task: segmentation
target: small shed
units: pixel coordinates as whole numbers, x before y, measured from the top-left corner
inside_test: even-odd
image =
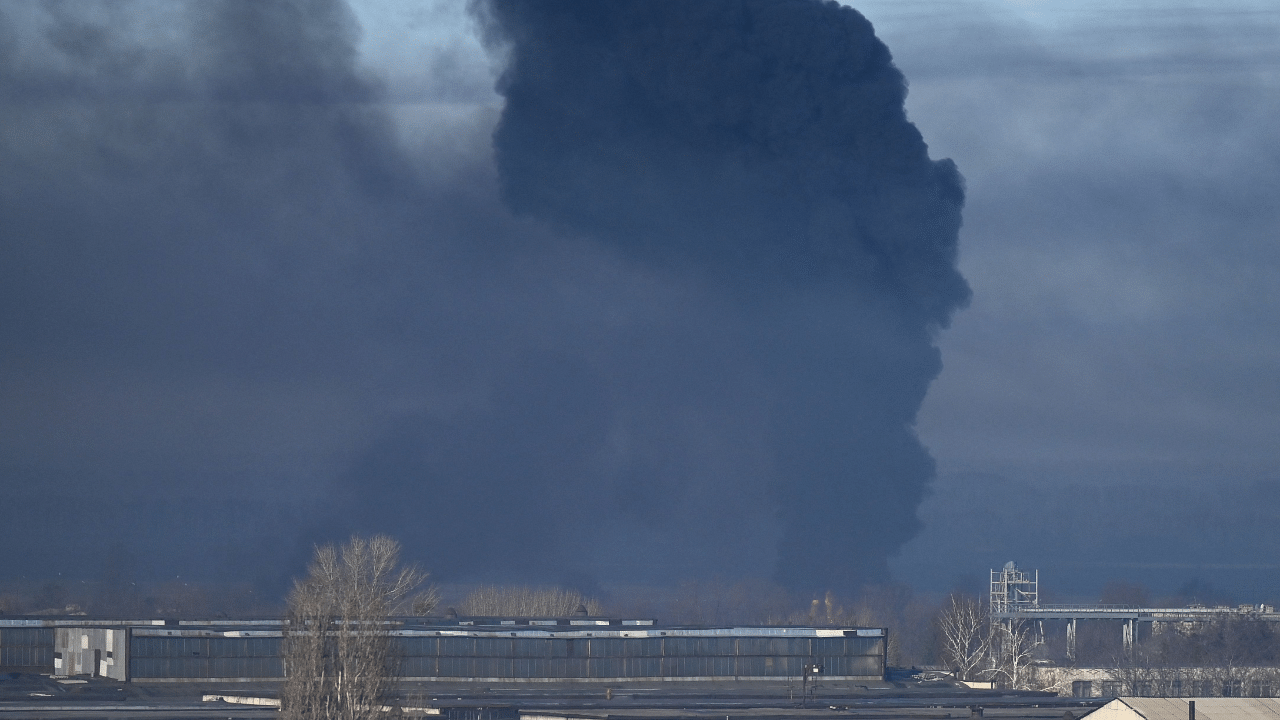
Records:
[[[1118,697],[1087,716],[1089,720],[1280,720],[1280,698],[1171,698],[1149,697]]]

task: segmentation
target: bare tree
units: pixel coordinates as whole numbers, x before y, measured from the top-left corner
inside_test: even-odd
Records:
[[[731,581],[719,576],[683,581],[670,597],[666,608],[653,614],[677,624],[746,624],[774,622],[783,622],[792,611],[791,595],[777,586],[762,580],[746,579]]]
[[[909,586],[896,583],[864,585],[855,597],[843,599],[830,592],[812,600],[806,613],[793,613],[790,618],[791,623],[804,623],[812,625],[882,627],[887,629],[886,658],[889,665],[903,665],[929,662],[934,644],[930,624],[935,614],[933,604],[917,599]]]
[[[1140,652],[1130,652],[1115,659],[1107,673],[1110,679],[1119,684],[1120,693],[1126,696],[1143,697],[1169,693],[1165,688],[1169,683],[1158,667],[1153,667],[1146,655]]]
[[[603,613],[601,603],[576,591],[553,587],[501,586],[491,585],[476,588],[463,601],[459,609],[466,616],[520,617],[565,617],[575,614],[580,608],[590,615],[599,615]]]
[[[1013,689],[1031,689],[1031,663],[1033,651],[1037,644],[1038,635],[1032,623],[1018,620],[1009,620],[995,624],[990,653],[992,664],[987,672],[1006,687]]]
[[[370,538],[354,537],[342,547],[318,546],[307,577],[296,582],[290,596],[283,645],[286,678],[281,690],[282,710],[287,720],[358,720],[377,716],[394,690],[397,673],[391,647],[391,616],[412,602],[411,596],[426,577],[415,567],[400,567],[399,560],[400,544],[391,538],[381,535]]]
[[[979,600],[969,595],[952,594],[937,619],[937,625],[942,646],[941,653],[945,662],[955,671],[957,679],[964,681],[972,680],[990,652],[992,641],[992,628],[987,610]]]
[[[1109,671],[1110,679],[1118,685],[1118,691],[1128,695],[1195,696],[1273,696],[1280,687],[1280,672],[1275,668],[1276,657],[1274,631],[1268,622],[1225,614],[1204,621],[1164,623],[1155,627],[1150,637],[1139,644],[1132,654],[1116,657]]]
[[[434,584],[427,587],[415,595],[410,605],[410,611],[413,616],[423,617],[431,615],[438,606],[441,600],[441,590]]]

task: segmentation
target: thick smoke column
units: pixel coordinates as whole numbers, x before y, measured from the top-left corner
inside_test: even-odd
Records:
[[[776,577],[796,588],[848,587],[885,576],[884,559],[916,531],[915,510],[933,473],[932,462],[911,429],[928,384],[941,367],[930,337],[968,297],[968,288],[954,266],[964,184],[952,161],[930,161],[924,141],[904,114],[905,82],[867,20],[853,10],[821,0],[489,0],[476,8],[510,59],[497,87],[507,102],[494,140],[503,194],[511,208],[655,265],[701,275],[745,304],[754,329],[745,348],[770,386],[771,492],[782,522]]]
[[[419,208],[427,205],[382,112],[369,103],[378,92],[355,68],[358,26],[343,0],[7,3],[0,8],[0,422],[5,440],[0,443],[0,540],[23,549],[0,560],[0,577],[97,579],[110,564],[130,566],[138,578],[213,578],[280,586],[293,570],[286,562],[302,520],[325,496],[315,488],[329,461],[307,438],[350,436],[351,422],[323,409],[357,388],[363,342],[353,342],[377,323],[379,298],[355,288],[393,284],[379,254],[395,255],[400,268],[414,265],[405,224],[419,225],[400,197],[411,194]]]
[[[811,1],[512,2],[474,5],[510,61],[499,87],[507,102],[490,146],[493,114],[438,139],[452,154],[410,149],[386,111],[389,95],[360,68],[356,17],[342,0],[101,0],[0,5],[0,432],[0,541],[25,551],[0,557],[0,578],[101,578],[120,588],[145,578],[247,580],[278,591],[301,569],[313,540],[342,540],[350,531],[387,532],[440,580],[671,584],[685,578],[775,576],[796,589],[846,589],[885,576],[884,559],[916,530],[915,510],[933,470],[911,427],[939,361],[931,337],[968,294],[953,265],[962,191],[953,165],[933,162],[903,111],[904,82],[864,19],[851,10]],[[494,100],[479,83],[472,109]]]

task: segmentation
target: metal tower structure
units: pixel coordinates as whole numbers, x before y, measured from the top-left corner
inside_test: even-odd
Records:
[[[1014,561],[1009,561],[999,570],[990,571],[991,576],[989,605],[992,615],[1002,615],[1008,613],[1015,613],[1039,607],[1038,584],[1038,570],[1029,572],[1019,569]]]
[[[1126,654],[1133,652],[1139,623],[1204,623],[1227,617],[1237,617],[1252,620],[1280,623],[1280,613],[1273,605],[1249,605],[1206,607],[1198,605],[1182,608],[1141,607],[1099,604],[1078,605],[1040,604],[1038,592],[1038,571],[1023,571],[1012,561],[1005,564],[1001,570],[990,570],[989,614],[993,622],[1004,622],[1011,630],[1016,621],[1035,621],[1042,638],[1044,620],[1066,620],[1067,656],[1074,659],[1076,652],[1076,629],[1079,620],[1115,620],[1121,622],[1123,646]]]

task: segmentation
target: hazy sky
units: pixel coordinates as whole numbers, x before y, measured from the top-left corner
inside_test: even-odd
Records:
[[[1242,603],[1280,590],[1271,529],[1279,512],[1273,495],[1280,458],[1280,295],[1277,291],[1280,266],[1280,125],[1280,11],[1267,2],[1026,3],[882,3],[863,5],[913,84],[908,106],[936,154],[955,158],[969,182],[960,266],[975,291],[971,305],[940,338],[945,367],[923,406],[918,429],[940,464],[939,502],[923,511],[937,520],[963,495],[984,500],[963,530],[959,519],[907,547],[900,570],[944,583],[945,566],[972,573],[996,566],[993,550],[1041,568],[1048,586],[1062,592],[1118,578],[1146,582],[1167,591],[1198,577],[1232,588]],[[1077,536],[1095,536],[1086,551],[1060,538],[1047,542],[1040,527],[1075,523]],[[1040,486],[1005,497],[990,484],[995,477]],[[1138,485],[1138,491],[1098,492],[1090,486]],[[963,550],[946,550],[958,532]]]
[[[485,51],[463,1],[350,2],[360,33],[337,3],[324,16],[241,23],[173,2],[53,3],[0,0],[0,124],[0,381],[0,485],[12,499],[3,536],[33,549],[0,567],[0,575],[38,575],[46,566],[91,576],[106,552],[127,553],[142,575],[196,564],[270,584],[317,539],[387,521],[443,577],[606,583],[631,576],[658,581],[711,573],[769,576],[789,526],[775,518],[777,461],[764,447],[776,434],[778,393],[818,402],[801,380],[839,377],[820,358],[860,356],[864,346],[825,340],[833,326],[858,329],[859,337],[911,335],[841,293],[775,294],[768,313],[704,278],[697,264],[654,265],[504,207],[490,139],[504,106],[494,84],[504,58]],[[967,522],[969,535],[942,537],[942,499],[999,486],[1145,486],[1164,503],[1188,486],[1254,497],[1248,529],[1213,546],[1273,578],[1250,589],[1280,590],[1262,538],[1280,514],[1271,486],[1280,481],[1280,243],[1280,11],[1268,2],[858,2],[910,85],[906,108],[934,159],[952,158],[967,183],[958,265],[973,294],[946,329],[932,328],[942,359],[914,426],[937,465],[937,493],[922,506],[923,531],[893,567],[902,580],[933,588],[1015,558],[1053,573],[1104,561],[983,541],[982,523],[1006,527],[1038,512],[1079,517],[1094,535],[1116,532],[1087,508],[1020,499]],[[865,575],[913,531],[912,506],[924,486],[914,480],[895,500]],[[1149,550],[1167,565],[1196,544],[1175,527]],[[928,352],[903,339],[902,364],[928,382]],[[486,537],[461,509],[506,519],[504,532]],[[616,521],[601,537],[581,515],[595,509]],[[912,410],[912,384],[882,406]],[[1200,559],[1163,580],[1175,585],[1197,575]],[[531,449],[540,443],[570,449],[554,459]],[[783,362],[780,347],[796,347],[807,359]],[[824,523],[845,512],[839,502],[817,514]],[[526,473],[528,485],[492,481]],[[431,530],[433,507],[450,516]]]
[[[1248,532],[1214,550],[1230,558],[1193,557],[1196,543],[1175,527],[1154,544],[1163,575],[1137,578],[1168,587],[1226,566],[1269,577],[1240,583],[1250,590],[1280,591],[1268,528],[1280,512],[1266,492],[1253,497],[1251,487],[1280,481],[1280,125],[1280,11],[1270,2],[1062,2],[1011,0],[992,2],[883,0],[851,4],[871,20],[910,82],[907,111],[926,137],[932,156],[954,158],[968,182],[959,266],[975,292],[970,305],[939,338],[944,368],[924,402],[917,430],[936,459],[946,498],[965,495],[966,477],[988,475],[1034,484],[1150,484],[1148,512],[1164,518],[1187,483],[1203,508],[1205,493],[1249,494],[1262,517],[1247,519]],[[410,99],[433,103],[441,116],[464,122],[467,107],[494,106],[486,60],[455,3],[436,3],[430,11],[354,6],[366,21],[365,52]],[[1118,563],[1097,550],[1077,556],[982,542],[984,524],[1035,528],[1037,517],[1073,515],[1088,529],[1094,519],[1087,499],[1072,507],[985,497],[990,506],[956,548],[955,525],[925,533],[905,551],[899,574],[916,584],[942,588],[964,573],[977,575],[1007,556],[1045,566],[1049,587],[1055,576],[1129,578],[1138,562]],[[1231,523],[1237,508],[1227,508],[1209,522]],[[448,70],[435,79],[415,71],[424,65]],[[437,38],[429,45],[403,41],[408,33]],[[947,507],[926,506],[928,517],[946,516]]]
[[[936,2],[874,1],[850,4],[871,20],[910,83],[908,110],[936,157],[953,157],[966,178],[968,195],[959,265],[975,291],[971,304],[939,338],[946,368],[929,392],[919,423],[919,432],[945,472],[1091,473],[1122,482],[1134,470],[1182,479],[1220,471],[1274,478],[1280,451],[1280,327],[1276,324],[1280,217],[1280,129],[1274,121],[1280,98],[1280,10],[1268,2],[1055,2],[1028,0]],[[353,4],[367,28],[361,50],[405,98],[463,122],[469,108],[497,108],[487,61],[458,2]]]
[[[1275,474],[1277,455],[1277,328],[1271,319],[1276,309],[1278,151],[1275,115],[1280,79],[1280,12],[1265,3],[1073,3],[1071,8],[1026,1],[973,6],[972,16],[956,8],[924,19],[887,11],[879,26],[914,85],[909,107],[937,153],[957,158],[970,184],[961,266],[976,290],[972,305],[941,340],[948,367],[930,392],[920,430],[944,467],[955,470],[1015,468],[1027,473],[1060,465],[1122,479],[1129,463],[1174,479],[1219,471]]]

